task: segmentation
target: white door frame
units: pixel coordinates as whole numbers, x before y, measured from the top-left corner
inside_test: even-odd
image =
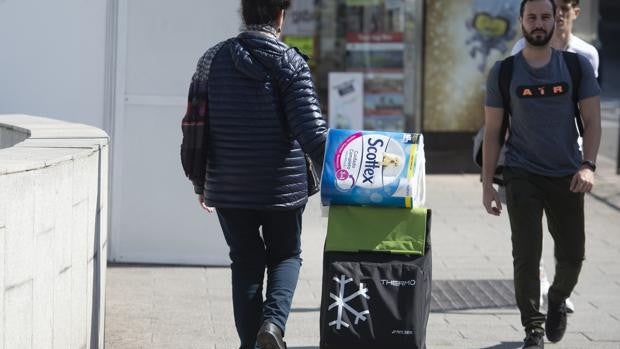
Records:
[[[166,108],[183,112],[187,102],[186,96],[176,95],[163,92],[158,96],[159,89],[145,91],[137,90],[130,90],[137,80],[132,64],[134,55],[141,55],[141,50],[128,46],[136,28],[136,21],[149,18],[141,18],[139,12],[133,13],[142,3],[157,14],[167,18],[167,12],[160,12],[147,0],[135,3],[136,0],[108,0],[116,18],[108,18],[109,22],[116,30],[111,37],[110,57],[114,60],[110,65],[110,70],[114,73],[110,107],[113,111],[110,124],[111,144],[110,209],[109,260],[114,262],[157,263],[171,263],[201,265],[229,265],[228,252],[216,215],[207,215],[200,209],[192,190],[191,183],[187,182],[187,192],[178,192],[181,178],[174,184],[176,189],[170,189],[164,185],[161,190],[176,190],[170,193],[178,199],[181,195],[183,202],[177,206],[182,208],[180,225],[185,227],[183,240],[168,235],[171,230],[171,220],[166,221],[166,228],[160,231],[148,221],[138,222],[142,229],[154,228],[152,232],[144,229],[137,233],[128,226],[136,213],[125,205],[130,202],[143,201],[146,208],[158,213],[157,204],[147,198],[137,198],[145,193],[130,186],[135,186],[135,173],[127,174],[128,168],[137,154],[126,147],[135,146],[135,137],[145,136],[127,128],[134,120],[134,110]],[[232,3],[225,3],[219,13],[217,7],[208,15],[221,17],[223,12],[227,13],[223,21],[233,25],[214,30],[211,36],[209,29],[209,21],[201,23],[200,30],[195,32],[197,37],[187,39],[187,45],[213,45],[211,41],[218,40],[236,30],[235,21],[228,21],[228,16],[237,14],[231,8]],[[152,246],[156,251],[139,244],[148,236],[147,231],[158,237]],[[166,161],[170,161],[170,144],[165,147],[168,156]],[[208,6],[198,0],[186,0],[190,3],[194,1],[202,6]],[[171,241],[175,247],[168,246],[165,239],[176,239]],[[180,8],[174,8],[177,16],[182,12]],[[166,2],[162,0],[168,6],[182,6]],[[168,177],[176,175],[165,171]],[[135,216],[135,219],[149,219]],[[180,168],[180,163],[173,164]],[[175,206],[174,202],[166,203]],[[166,171],[172,171],[169,166]],[[196,47],[199,51],[204,48]]]

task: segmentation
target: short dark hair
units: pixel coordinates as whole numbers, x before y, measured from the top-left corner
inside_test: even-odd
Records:
[[[528,2],[535,1],[537,0],[522,0],[520,7],[520,16],[523,17],[525,4]],[[548,1],[552,4],[552,8],[553,14],[555,17],[556,11],[556,5],[555,0],[546,0]]]
[[[291,0],[241,0],[242,11],[242,15],[245,25],[255,25],[272,24],[277,18],[279,11],[288,9],[291,3]]]
[[[579,2],[581,1],[577,0],[564,0],[564,2],[569,4],[573,7],[579,7]]]

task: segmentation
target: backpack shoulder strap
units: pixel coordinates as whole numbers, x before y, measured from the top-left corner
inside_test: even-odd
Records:
[[[570,73],[572,86],[571,88],[572,92],[572,98],[574,106],[575,113],[574,117],[575,117],[578,129],[580,135],[583,136],[583,123],[581,117],[579,106],[579,99],[578,94],[581,83],[581,79],[582,75],[581,66],[577,54],[572,52],[563,51],[562,55]]]
[[[499,89],[503,102],[504,112],[500,134],[500,145],[504,144],[509,125],[509,116],[511,112],[510,107],[510,102],[511,98],[510,93],[510,86],[512,78],[514,66],[514,56],[509,56],[501,62],[500,66],[499,75],[498,81]]]

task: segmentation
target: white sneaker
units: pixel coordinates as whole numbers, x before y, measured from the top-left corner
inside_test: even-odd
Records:
[[[567,309],[567,313],[574,313],[575,309],[575,307],[573,303],[570,299],[571,298],[567,298],[565,301],[565,304]]]
[[[548,291],[550,287],[550,283],[546,277],[544,277],[540,282],[540,307],[542,308],[547,302]]]
[[[548,297],[548,292],[550,287],[550,283],[547,277],[546,272],[544,268],[544,262],[541,257],[539,264],[540,289],[540,308],[547,305]],[[574,313],[575,307],[572,301],[568,297],[565,302],[567,313]]]

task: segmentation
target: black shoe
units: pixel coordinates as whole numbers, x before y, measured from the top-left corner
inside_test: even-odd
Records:
[[[259,331],[257,335],[257,343],[260,349],[287,349],[286,344],[283,340],[283,336],[282,331],[279,327],[269,322],[264,322]]]
[[[567,310],[566,305],[564,301],[557,303],[549,301],[546,321],[545,328],[546,335],[548,340],[554,343],[560,341],[563,337],[565,333],[567,326]]]
[[[534,329],[526,331],[526,335],[522,349],[544,349],[544,338],[543,340],[544,334],[542,329]]]

